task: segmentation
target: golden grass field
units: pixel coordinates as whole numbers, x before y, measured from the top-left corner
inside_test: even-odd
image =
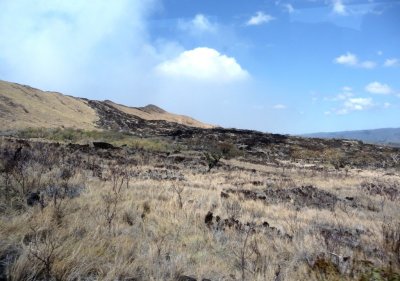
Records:
[[[98,113],[90,106],[86,100],[61,94],[56,92],[46,92],[27,86],[0,80],[0,130],[14,130],[30,128],[71,128],[87,130],[99,130],[96,122],[99,120]],[[152,106],[141,108],[137,108],[129,107],[117,104],[110,101],[106,101],[107,104],[118,110],[145,120],[162,120],[199,128],[212,128],[213,126],[200,122],[192,118],[186,116],[169,113],[163,110],[154,110]]]
[[[0,145],[2,156],[0,223],[0,277],[8,280],[399,280],[400,257],[400,174],[398,169],[358,169],[337,170],[330,166],[317,170],[298,163],[286,163],[286,167],[274,163],[254,164],[247,162],[245,157],[221,160],[216,167],[207,172],[207,163],[202,153],[194,151],[154,151],[141,147],[106,150],[37,142],[22,142],[15,139],[1,138]],[[41,190],[41,202],[29,207],[26,201],[27,193]],[[20,146],[22,155],[28,155],[16,164],[12,160]],[[312,184],[315,198],[301,192]],[[67,196],[70,190],[78,190],[76,196]],[[325,198],[333,198],[335,203],[325,202]]]

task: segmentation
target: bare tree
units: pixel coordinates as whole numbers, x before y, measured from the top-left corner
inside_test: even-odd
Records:
[[[106,194],[102,195],[102,199],[104,203],[104,216],[108,227],[109,233],[111,233],[113,221],[117,215],[117,207],[120,200],[120,196],[122,188],[124,184],[129,182],[129,175],[126,170],[118,166],[110,167],[111,175],[112,190]]]
[[[52,230],[44,231],[39,231],[35,228],[31,227],[32,233],[33,231],[32,239],[29,244],[29,257],[34,259],[40,262],[44,269],[44,276],[47,281],[52,277],[52,270],[54,262],[57,256],[56,250],[61,246],[58,239],[55,235]]]
[[[180,210],[181,209],[183,208],[182,194],[184,190],[185,189],[181,186],[172,185],[173,192],[174,191],[177,195],[177,197]]]
[[[253,273],[249,268],[248,264],[248,260],[253,253],[250,248],[249,245],[249,239],[254,232],[254,227],[249,226],[249,227],[244,230],[244,236],[243,243],[241,246],[239,251],[237,252],[234,251],[233,253],[236,257],[238,259],[238,263],[237,264],[240,270],[241,274],[241,280],[244,281],[246,280],[246,272],[249,271]]]

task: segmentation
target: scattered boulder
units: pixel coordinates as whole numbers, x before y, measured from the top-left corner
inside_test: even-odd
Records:
[[[221,191],[221,195],[220,193],[221,198],[229,198],[229,194],[223,191]]]
[[[250,230],[254,232],[257,231],[262,232],[268,235],[275,237],[279,237],[285,239],[292,240],[292,236],[282,232],[278,228],[270,226],[268,222],[264,221],[263,223],[259,224],[252,222],[248,222],[244,223],[233,217],[223,219],[219,216],[214,216],[210,210],[205,217],[205,223],[210,230],[217,231],[224,231],[228,229],[232,229],[238,231],[243,231]]]
[[[343,228],[337,229],[333,227],[327,226],[325,227],[321,227],[320,233],[324,239],[327,246],[333,245],[341,245],[346,246],[351,248],[355,248],[359,246],[361,241],[361,239],[360,235],[364,233],[364,231],[359,229],[353,229]]]
[[[386,182],[378,180],[374,183],[370,182],[363,182],[360,187],[360,189],[370,195],[377,195],[384,196],[393,201],[400,197],[400,183],[398,182]]]
[[[0,281],[5,281],[10,280],[9,272],[11,266],[15,261],[21,253],[22,249],[17,247],[17,246],[12,245],[14,246],[9,246],[0,253]]]
[[[116,147],[109,143],[105,142],[93,142],[93,146],[98,149],[115,149]]]
[[[206,214],[205,219],[205,224],[209,227],[211,226],[213,218],[213,213],[210,211]]]
[[[245,199],[256,200],[262,200],[268,203],[286,203],[290,202],[298,207],[307,207],[323,209],[333,209],[338,201],[341,200],[333,194],[310,185],[309,186],[305,186],[290,188],[270,188],[263,191],[251,190],[239,190],[229,189],[225,192],[232,193],[238,193],[244,195]]]
[[[27,197],[26,201],[28,206],[32,206],[30,207],[37,205],[43,205],[43,201],[39,192],[32,192],[28,194]]]

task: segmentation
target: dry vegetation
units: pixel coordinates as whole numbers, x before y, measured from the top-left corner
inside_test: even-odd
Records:
[[[128,145],[118,149],[100,149],[86,145],[64,144],[4,138],[0,141],[0,280],[242,280],[400,280],[400,174],[397,168],[361,169],[348,165],[344,167],[332,164],[316,167],[303,162],[279,161],[275,159],[261,163],[250,163],[243,154],[223,146],[219,147],[220,151],[195,151],[172,144],[164,144],[153,150],[149,144],[155,140],[146,140],[146,145]]]
[[[6,130],[25,129],[29,127],[40,128],[57,128],[62,127],[89,130],[99,130],[98,123],[101,117],[97,109],[93,107],[89,100],[74,97],[65,95],[55,92],[45,92],[29,86],[12,83],[0,80],[0,130]],[[205,124],[192,118],[167,112],[161,109],[151,105],[141,108],[137,108],[129,107],[117,104],[110,101],[98,102],[98,103],[110,106],[109,110],[126,113],[131,118],[135,120],[153,120],[172,122],[192,127],[205,128],[212,128],[212,125]]]
[[[96,111],[89,106],[85,100],[63,95],[55,92],[45,92],[28,86],[2,81],[0,79],[0,130],[11,130],[29,127],[46,127],[51,128],[64,127],[71,127],[92,130],[96,129],[95,122],[100,118],[96,115]]]

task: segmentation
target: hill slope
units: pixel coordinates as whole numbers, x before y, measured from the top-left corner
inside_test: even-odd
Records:
[[[121,111],[131,115],[137,116],[145,120],[163,120],[168,122],[172,122],[188,126],[202,128],[212,128],[213,126],[200,122],[192,118],[187,116],[170,113],[154,105],[148,105],[144,107],[130,107],[118,104],[111,101],[104,101],[108,104]]]
[[[68,127],[86,129],[95,129],[95,122],[99,119],[95,110],[91,108],[85,100],[67,96],[53,92],[45,92],[28,86],[2,81],[0,81],[0,130],[18,129],[30,127],[46,127],[50,128],[59,127]]]
[[[368,143],[395,145],[400,146],[400,128],[382,128],[384,129],[364,130],[351,131],[333,132],[325,132],[308,134],[302,136],[311,137],[327,138],[344,139],[350,139],[359,140]]]
[[[31,127],[42,127],[46,128],[67,127],[80,129],[93,130],[100,128],[99,124],[101,117],[98,109],[94,105],[100,103],[108,107],[108,111],[112,111],[116,114],[123,113],[131,119],[135,120],[140,123],[144,121],[163,121],[171,123],[175,123],[186,126],[200,128],[212,128],[213,126],[200,122],[192,118],[186,116],[169,113],[153,105],[135,108],[117,104],[111,101],[92,101],[85,99],[77,98],[54,92],[47,92],[27,86],[0,80],[0,130],[6,130],[21,129]]]

